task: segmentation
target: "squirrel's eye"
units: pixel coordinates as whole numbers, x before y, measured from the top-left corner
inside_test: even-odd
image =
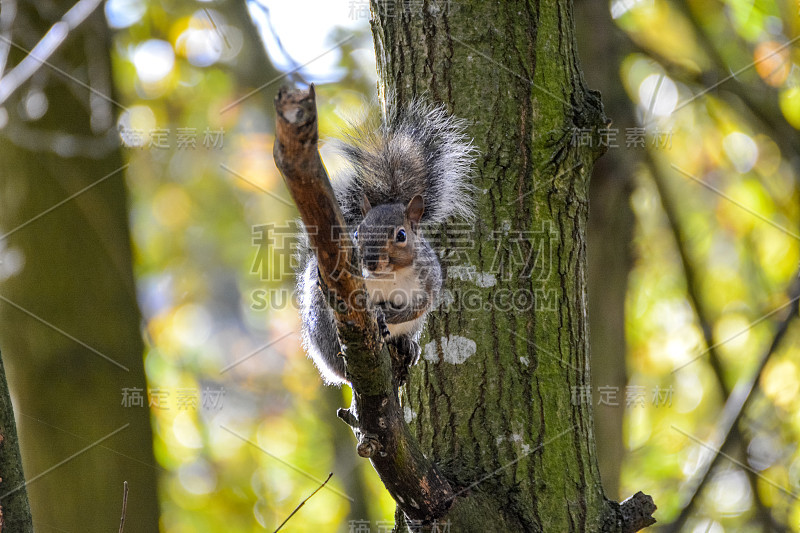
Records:
[[[407,239],[406,233],[404,229],[398,229],[396,237],[396,241],[402,243],[402,242],[406,242],[406,237]]]
[[[354,232],[353,237],[354,240],[358,240],[358,230],[357,228]]]

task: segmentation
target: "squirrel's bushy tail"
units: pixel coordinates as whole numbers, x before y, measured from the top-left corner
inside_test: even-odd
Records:
[[[476,151],[465,133],[465,122],[449,115],[443,107],[415,100],[405,106],[395,107],[381,120],[369,120],[346,134],[344,140],[334,141],[334,146],[343,156],[350,168],[334,181],[334,189],[347,223],[353,225],[361,221],[362,194],[366,194],[372,206],[390,203],[408,203],[417,193],[423,196],[425,203],[423,222],[440,223],[452,217],[470,220],[474,217],[475,189],[469,182]]]

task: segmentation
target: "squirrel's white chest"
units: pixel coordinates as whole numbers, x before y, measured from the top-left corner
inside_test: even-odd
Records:
[[[420,286],[419,281],[415,275],[412,268],[407,268],[393,272],[392,275],[385,278],[378,278],[370,276],[365,278],[366,287],[370,295],[370,298],[373,303],[389,302],[398,307],[403,307],[407,306],[416,292],[422,290]]]
[[[394,272],[393,276],[385,278],[365,277],[365,284],[372,303],[391,302],[396,308],[403,308],[409,306],[415,295],[420,296],[416,293],[423,290],[412,268],[407,268]],[[398,324],[387,324],[391,337],[420,329],[420,318],[411,321]]]

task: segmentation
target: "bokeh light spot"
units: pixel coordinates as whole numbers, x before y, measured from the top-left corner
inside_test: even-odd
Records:
[[[172,47],[168,42],[157,39],[150,39],[138,45],[133,55],[133,62],[140,80],[145,83],[155,83],[166,77],[171,71],[174,65],[174,53]]]

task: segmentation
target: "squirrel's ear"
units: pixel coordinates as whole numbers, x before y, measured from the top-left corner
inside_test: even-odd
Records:
[[[414,228],[420,221],[424,212],[424,201],[422,195],[415,195],[408,204],[405,211],[406,217],[412,224]]]
[[[362,212],[362,216],[366,217],[366,215],[372,208],[366,194],[363,194],[362,204],[361,208]]]

